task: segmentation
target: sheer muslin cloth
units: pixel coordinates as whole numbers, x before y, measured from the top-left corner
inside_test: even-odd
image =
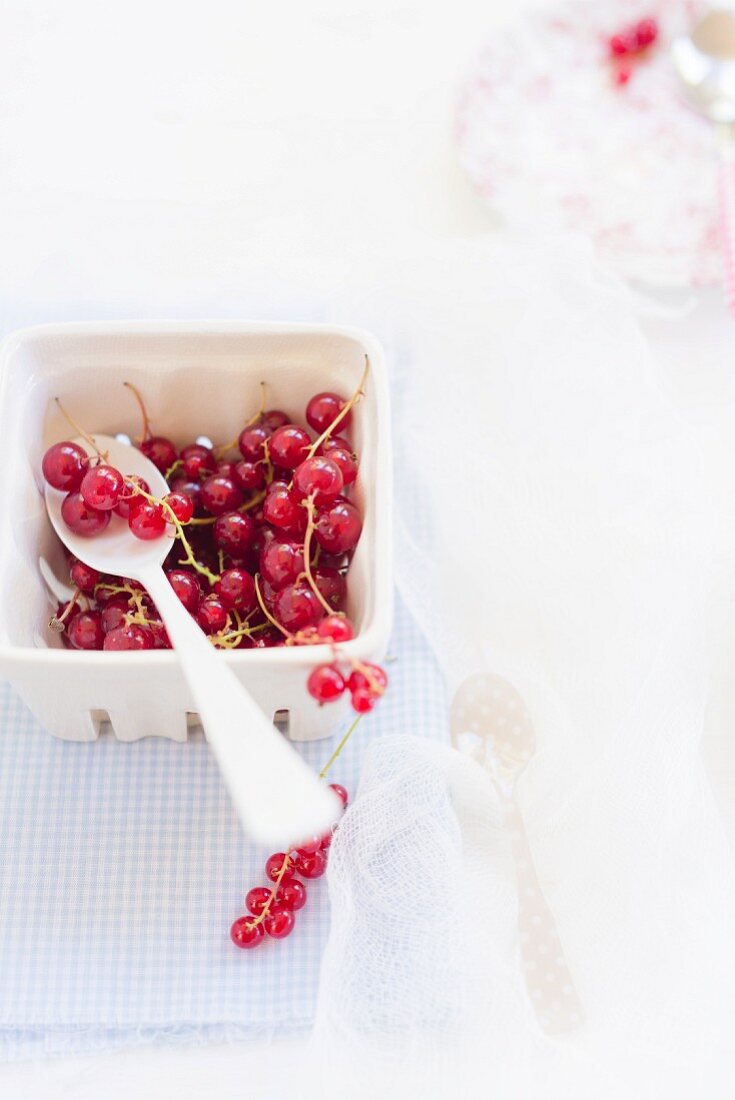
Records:
[[[735,1087],[735,881],[731,851],[699,757],[708,685],[707,624],[713,605],[726,598],[712,566],[732,528],[686,424],[666,401],[628,289],[598,267],[586,242],[571,237],[536,241],[498,235],[491,241],[438,245],[384,272],[371,293],[337,303],[337,316],[376,329],[388,348],[393,375],[398,583],[403,597],[435,649],[452,697],[472,677],[494,676],[517,692],[533,730],[533,748],[515,771],[498,773],[492,743],[483,756],[423,740],[419,723],[370,746],[358,793],[334,840],[329,876],[333,923],[324,959],[312,1050],[322,1094],[435,1097],[729,1097]],[[535,930],[522,927],[517,853],[506,810],[514,800],[554,932],[542,931],[532,975],[522,967],[522,947]],[[548,1032],[535,1009],[534,993],[563,961],[579,1005],[558,1034]],[[480,711],[460,716],[467,732],[484,730]]]

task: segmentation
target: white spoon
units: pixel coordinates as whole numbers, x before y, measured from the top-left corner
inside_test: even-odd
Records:
[[[339,817],[342,804],[271,724],[178,599],[161,566],[172,545],[170,535],[144,542],[132,535],[126,521],[114,514],[107,528],[99,535],[85,538],[70,531],[60,515],[65,494],[46,485],[45,496],[48,515],[60,539],[75,556],[101,572],[136,580],[146,588],[157,608],[176,651],[208,739],[245,830],[260,843],[283,847],[326,832]],[[136,474],[146,480],[153,495],[163,497],[170,491],[162,475],[140,451],[105,434],[93,437],[110,464],[126,475]],[[92,455],[94,450],[81,438],[75,441]]]

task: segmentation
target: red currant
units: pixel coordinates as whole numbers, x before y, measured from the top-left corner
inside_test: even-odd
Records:
[[[324,392],[313,396],[306,407],[306,419],[311,428],[320,435],[328,429],[342,410],[347,402],[336,393]],[[340,430],[346,429],[349,425],[351,418],[351,412],[348,412],[339,423]]]
[[[234,559],[241,559],[246,556],[252,546],[256,533],[256,527],[254,522],[246,513],[232,512],[218,517],[213,527],[213,540],[216,547],[222,550]]]
[[[258,917],[269,904],[271,899],[271,890],[266,887],[255,887],[248,892],[245,903],[249,912]]]
[[[142,499],[135,489],[140,488],[143,492],[150,493],[150,488],[147,482],[136,475],[128,475],[124,477],[124,485],[123,490],[114,509],[115,513],[126,519],[129,517],[130,506],[133,501]]]
[[[167,437],[153,436],[145,440],[140,445],[140,450],[156,467],[164,475],[172,465],[177,461],[178,455],[174,445]]]
[[[359,687],[351,692],[351,704],[356,713],[361,714],[367,713],[373,709],[380,696],[376,694],[366,687]]]
[[[73,491],[66,496],[61,507],[61,514],[64,521],[71,531],[81,536],[88,537],[101,533],[109,524],[112,514],[108,511],[102,511],[89,507],[79,491]]]
[[[85,450],[74,442],[65,441],[53,445],[45,452],[42,462],[42,470],[45,480],[55,489],[66,492],[71,492],[79,489],[89,466],[89,458]]]
[[[297,871],[303,878],[312,879],[320,877],[325,873],[327,866],[327,853],[321,849],[316,852],[297,852]]]
[[[201,492],[201,483],[184,477],[180,477],[174,479],[171,483],[172,492],[188,496],[192,502],[195,515],[200,510]]]
[[[276,593],[274,601],[275,617],[279,623],[291,632],[296,632],[315,625],[323,615],[323,610],[315,594],[305,581],[286,586]]]
[[[71,581],[74,587],[78,588],[86,595],[90,596],[94,594],[95,587],[99,582],[101,578],[101,573],[97,570],[79,561],[75,561],[71,567],[70,574]]]
[[[320,705],[337,699],[343,694],[346,685],[343,677],[335,663],[330,665],[325,664],[314,669],[309,676],[307,682],[307,689],[310,695],[318,701]]]
[[[306,509],[301,505],[298,495],[283,482],[274,481],[269,488],[263,504],[263,513],[265,521],[290,534],[301,535],[306,531],[308,520]]]
[[[273,538],[265,545],[260,554],[260,570],[263,577],[276,590],[294,582],[304,570],[303,547],[294,542]]]
[[[268,878],[274,882],[278,880],[285,861],[287,864],[286,869],[282,876],[281,881],[292,878],[295,873],[296,868],[293,859],[285,853],[279,852],[270,856],[266,862],[265,867],[265,871]]]
[[[249,491],[260,489],[265,485],[265,465],[261,462],[253,462],[243,459],[235,465],[232,476],[234,481],[244,490]]]
[[[103,631],[106,635],[113,630],[125,624],[126,617],[129,611],[129,601],[127,596],[120,594],[112,597],[106,602],[101,612],[101,622]]]
[[[215,590],[225,608],[229,610],[235,609],[246,614],[254,609],[257,603],[254,580],[250,573],[240,567],[233,567],[224,571],[215,586]]]
[[[303,883],[296,878],[283,881],[276,894],[275,901],[277,905],[292,911],[298,911],[305,905],[307,898],[307,890]]]
[[[238,447],[244,459],[252,463],[260,463],[265,457],[265,446],[271,435],[271,430],[261,424],[252,426],[243,430],[238,439]]]
[[[329,456],[315,456],[307,459],[298,466],[294,474],[294,489],[303,498],[312,498],[317,505],[324,505],[334,500],[342,491],[344,484],[342,473],[339,467]]]
[[[245,917],[241,917],[233,923],[230,930],[230,934],[232,941],[238,948],[247,949],[253,948],[259,945],[264,939],[264,929],[262,924],[254,924],[251,918]]]
[[[176,569],[166,572],[168,580],[184,607],[193,615],[198,609],[201,601],[201,587],[199,581],[193,573],[183,569]]]
[[[153,503],[142,498],[131,503],[128,518],[128,525],[133,535],[138,538],[145,541],[151,540],[161,537],[166,531],[166,520],[164,511],[160,504]]]
[[[171,491],[164,499],[178,521],[182,524],[188,523],[192,518],[194,514],[194,502],[191,496],[186,493],[178,491]]]
[[[344,487],[347,487],[356,481],[358,470],[358,465],[354,456],[349,450],[342,448],[334,448],[329,450],[328,455],[329,459],[337,465],[342,475]]]
[[[653,18],[646,18],[641,20],[636,24],[634,32],[636,43],[639,49],[643,49],[655,42],[658,36],[658,26],[657,21]]]
[[[81,611],[68,621],[66,632],[69,643],[73,648],[83,650],[99,650],[103,648],[104,638],[104,633],[102,628],[101,615],[99,611]]]
[[[358,543],[362,528],[362,523],[360,515],[356,508],[348,501],[337,501],[320,511],[317,516],[315,527],[315,537],[320,546],[329,553],[344,553],[353,549]]]
[[[281,427],[290,423],[290,419],[285,412],[278,410],[267,410],[262,417],[262,424],[272,432]]]
[[[321,565],[311,570],[316,586],[323,597],[330,606],[336,610],[340,610],[344,604],[347,591],[347,583],[344,575],[333,567]]]
[[[232,479],[217,474],[207,478],[203,483],[201,489],[201,503],[204,509],[212,515],[219,516],[237,509],[243,501],[243,491]]]
[[[212,450],[199,444],[191,444],[182,449],[180,456],[184,473],[187,479],[194,480],[200,480],[204,477],[215,472],[217,463]]]
[[[205,634],[210,635],[216,634],[224,630],[228,622],[228,614],[220,598],[215,595],[209,595],[202,602],[196,615],[196,620]]]
[[[331,615],[321,621],[317,627],[317,634],[323,640],[332,642],[336,644],[347,642],[354,638],[354,630],[350,620],[343,616]]]
[[[88,506],[103,511],[111,510],[117,505],[124,488],[124,479],[120,471],[109,465],[101,463],[90,468],[84,476],[80,488],[80,492]]]
[[[146,650],[154,648],[154,638],[150,630],[138,624],[122,625],[109,631],[105,636],[103,646],[104,650],[122,651],[133,650]]]
[[[380,666],[367,662],[363,662],[360,668],[354,669],[348,678],[347,685],[350,691],[365,687],[377,694],[381,693],[387,686],[388,681],[386,673]]]
[[[269,451],[270,457],[274,464],[288,470],[293,470],[306,459],[311,443],[308,433],[303,429],[292,423],[279,428],[274,432],[269,441]]]
[[[342,785],[333,783],[328,786],[333,790],[342,803],[343,807],[347,808],[348,802],[348,792]]]
[[[291,910],[281,906],[273,906],[269,911],[263,922],[266,933],[273,938],[280,939],[287,937],[293,929],[295,922],[294,914]]]

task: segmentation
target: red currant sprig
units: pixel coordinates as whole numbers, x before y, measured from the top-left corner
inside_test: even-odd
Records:
[[[640,20],[608,38],[607,43],[608,56],[613,63],[613,77],[616,84],[620,86],[627,84],[631,78],[633,70],[631,62],[639,59],[646,54],[659,37],[659,27],[655,18],[647,17]]]
[[[323,837],[317,837],[297,848],[271,855],[265,863],[265,872],[272,885],[255,887],[248,892],[245,903],[248,913],[235,920],[230,929],[230,937],[236,946],[243,949],[251,949],[264,942],[265,938],[282,939],[290,935],[295,926],[295,914],[307,903],[308,891],[302,879],[310,881],[321,877],[326,871],[332,832]],[[348,798],[346,790],[338,784],[331,784],[346,809]]]

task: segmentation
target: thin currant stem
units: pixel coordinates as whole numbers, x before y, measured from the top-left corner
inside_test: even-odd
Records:
[[[179,468],[183,466],[183,460],[177,459],[166,471],[164,475],[164,479],[168,482],[173,473]]]
[[[65,607],[61,615],[58,616],[54,615],[49,622],[49,628],[56,633],[63,633],[67,619],[72,609],[76,604],[81,594],[81,590],[76,588],[71,598]]]
[[[319,778],[325,778],[330,769],[341,753],[357,727],[364,715],[360,713],[353,721],[335,749],[328,761],[319,773]]]
[[[139,446],[147,439],[151,436],[151,432],[150,423],[145,404],[141,395],[136,386],[126,380],[123,385],[133,393],[138,405],[142,416],[143,424],[142,434],[137,438],[137,445]]]
[[[254,579],[256,594],[261,610],[269,622],[274,626],[290,641],[293,639],[293,635],[274,618],[268,610],[263,599],[259,582],[260,574],[256,572]]]
[[[353,670],[362,674],[365,678],[372,693],[379,696],[383,695],[385,688],[377,681],[369,668],[362,662],[355,658],[351,658],[350,663]]]
[[[311,541],[315,525],[314,520],[315,507],[313,494],[303,503],[307,510],[308,516],[308,522],[304,540],[304,571],[310,586],[314,594],[328,615],[334,614],[334,610],[326,600],[316,584],[311,570],[310,555]]]
[[[62,414],[73,429],[91,446],[98,457],[104,461],[107,459],[107,454],[100,451],[95,441],[70,415],[57,396],[54,400]]]
[[[258,411],[249,419],[245,423],[241,432],[259,421],[263,415],[265,408],[267,388],[265,381],[260,381],[261,392],[260,405]],[[213,455],[218,459],[228,452],[237,449],[239,436],[235,440],[228,444],[220,445],[213,449]]]
[[[249,928],[256,927],[264,921],[268,914],[282,881],[286,874],[290,866],[291,862],[290,853],[294,849],[290,848],[286,851],[282,866],[276,879],[274,882],[270,892],[270,896],[259,916],[254,916],[252,922],[249,923]]]
[[[324,442],[331,437],[335,430],[361,398],[364,394],[364,389],[369,371],[369,360],[367,355],[365,355],[365,366],[358,387],[352,396],[332,422],[310,447],[307,457],[313,457]]]

